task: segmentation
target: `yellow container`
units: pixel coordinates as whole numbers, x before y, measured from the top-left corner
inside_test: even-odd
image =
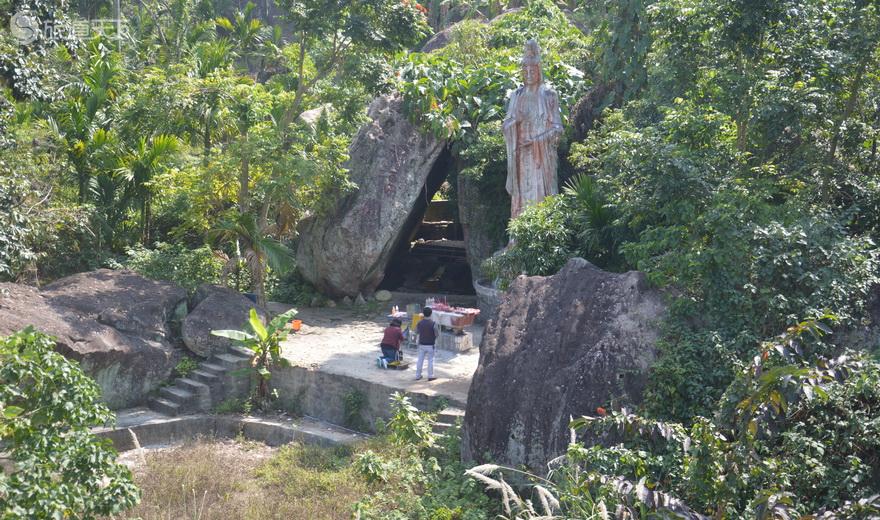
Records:
[[[417,329],[417,325],[423,318],[422,314],[414,314],[411,325],[411,329],[412,331],[416,331]]]

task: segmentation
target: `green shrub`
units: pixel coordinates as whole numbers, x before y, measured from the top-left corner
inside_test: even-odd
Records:
[[[116,453],[109,440],[97,438],[89,429],[113,422],[115,417],[99,400],[100,390],[93,380],[83,374],[78,364],[55,352],[55,343],[50,337],[29,328],[0,340],[0,443],[16,467],[13,473],[0,472],[0,510],[5,518],[58,518],[77,517],[88,518],[119,513],[132,507],[138,502],[139,494],[126,467],[116,462]]]
[[[392,449],[363,451],[355,460],[355,468],[372,486],[371,493],[355,505],[355,513],[358,518],[391,519],[400,520],[413,518],[427,519],[484,520],[497,517],[498,509],[475,481],[464,476],[464,467],[460,460],[460,430],[455,426],[442,435],[433,434],[431,415],[416,409],[405,395],[395,394],[392,398],[392,418],[388,424]]]
[[[616,210],[608,203],[595,179],[585,174],[579,174],[568,181],[561,194],[547,198],[538,204],[527,208],[517,218],[510,221],[508,229],[512,242],[507,249],[487,260],[483,266],[484,273],[491,278],[498,279],[504,288],[518,274],[537,275],[550,275],[556,273],[571,257],[580,256],[605,269],[620,270],[628,266],[621,254],[618,247],[627,235],[625,229],[619,224]]]
[[[199,363],[196,359],[189,357],[184,357],[181,361],[177,363],[174,370],[176,375],[179,377],[187,377],[194,371],[199,368]]]
[[[247,399],[228,398],[215,406],[213,412],[219,414],[238,414],[236,413],[250,414],[252,410],[252,405],[251,400]]]
[[[281,276],[277,276],[274,272],[270,272],[267,281],[267,292],[269,300],[293,305],[302,306],[310,305],[313,299],[319,295],[312,285],[302,278],[302,277],[296,269],[290,269]]]
[[[513,245],[501,253],[488,259],[483,266],[483,273],[490,278],[499,279],[503,288],[519,274],[538,275],[554,274],[572,257],[576,255],[574,236],[565,198],[561,196],[547,198],[539,204],[526,208],[518,218],[511,220],[508,230]]]
[[[192,249],[182,244],[157,243],[155,249],[148,249],[138,246],[128,251],[127,259],[122,262],[124,266],[150,278],[174,282],[191,292],[204,283],[219,284],[223,265],[223,261],[215,255],[207,245]]]
[[[360,431],[364,431],[368,428],[368,424],[363,418],[362,413],[367,402],[367,398],[365,394],[358,390],[354,389],[343,395],[344,419],[344,424],[348,427]]]
[[[528,475],[542,504],[551,504],[547,513],[566,518],[603,518],[602,511],[615,511],[633,519],[672,516],[694,518],[694,512],[713,518],[876,518],[880,509],[880,363],[852,355],[828,356],[821,338],[830,329],[819,320],[808,320],[789,328],[783,335],[762,344],[754,361],[742,367],[715,406],[714,418],[695,417],[690,426],[654,420],[624,410],[573,420],[571,427],[593,439],[602,438],[611,445],[587,447],[574,441],[547,480],[538,475]],[[491,475],[518,471],[487,464],[468,471],[474,478],[499,490],[506,485]],[[511,497],[513,490],[507,490],[504,498],[519,518],[537,518],[539,507]]]

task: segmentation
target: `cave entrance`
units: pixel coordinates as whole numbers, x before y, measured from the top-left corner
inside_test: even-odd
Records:
[[[458,208],[453,200],[448,200],[445,195],[449,190],[448,175],[453,167],[452,157],[448,149],[442,152],[429,174],[420,196],[411,210],[393,254],[386,268],[385,275],[378,289],[405,292],[423,292],[456,295],[475,295],[470,267],[467,259],[463,230],[458,218]]]

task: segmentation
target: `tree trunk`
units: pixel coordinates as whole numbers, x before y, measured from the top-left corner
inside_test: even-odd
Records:
[[[210,156],[211,148],[212,147],[210,133],[210,118],[207,116],[204,117],[203,132],[203,165],[206,166],[208,165]]]
[[[263,308],[266,308],[265,283],[266,269],[265,262],[261,255],[258,255],[256,264],[253,274],[253,289],[257,297],[257,305]]]
[[[86,200],[86,195],[87,175],[81,172],[77,172],[78,188],[78,204],[84,204]]]
[[[149,247],[151,240],[151,221],[152,217],[151,202],[151,194],[147,193],[145,196],[142,209],[142,243],[144,247]]]
[[[832,162],[835,157],[839,141],[842,126],[849,118],[854,110],[865,71],[867,67],[870,56],[868,54],[859,65],[859,68],[851,85],[842,117],[837,121],[831,143],[828,156],[828,163]]]
[[[247,149],[248,137],[247,131],[243,135],[244,145],[244,149],[242,153],[241,168],[239,178],[239,210],[241,214],[245,214],[248,210],[249,206],[249,152]]]
[[[268,380],[260,374],[258,374],[259,380],[257,394],[258,405],[262,405],[269,395],[269,389]],[[269,352],[269,345],[264,343],[262,352],[260,352],[257,364],[257,370],[267,368]]]

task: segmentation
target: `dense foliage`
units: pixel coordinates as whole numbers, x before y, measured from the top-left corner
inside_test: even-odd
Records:
[[[371,95],[397,89],[413,119],[450,144],[454,159],[450,197],[472,197],[485,209],[475,225],[506,250],[487,261],[483,272],[503,285],[519,274],[552,274],[574,255],[613,271],[639,269],[668,294],[670,305],[643,409],[574,421],[580,432],[608,446],[587,448],[577,443],[526,501],[488,465],[471,473],[504,498],[500,511],[461,472],[454,435],[436,437],[428,420],[398,396],[390,428],[396,456],[363,453],[357,467],[377,488],[356,507],[362,517],[415,518],[528,518],[548,514],[604,518],[610,511],[643,518],[668,509],[715,518],[876,515],[879,369],[876,362],[825,337],[807,341],[800,335],[824,330],[817,321],[804,322],[770,344],[761,341],[803,318],[834,311],[844,331],[865,323],[878,279],[880,216],[880,4],[870,0],[711,0],[529,1],[511,13],[503,10],[521,2],[380,0],[369,2],[277,1],[272,9],[219,1],[146,0],[125,8],[129,34],[122,42],[109,35],[40,37],[26,46],[0,32],[0,279],[37,283],[101,265],[122,266],[193,289],[203,282],[229,281],[258,295],[306,303],[314,294],[291,268],[297,223],[320,213],[353,188],[345,173],[346,148]],[[509,92],[519,85],[521,43],[531,36],[541,42],[544,78],[558,91],[568,132],[560,145],[560,194],[530,208],[508,225],[505,148],[499,130]],[[58,457],[93,453],[114,484],[97,489],[91,480],[75,482],[83,489],[46,487],[77,512],[112,513],[103,493],[117,493],[119,509],[129,505],[135,495],[98,444],[82,439]],[[268,396],[269,365],[278,359],[278,322],[266,329],[254,316],[250,332],[228,332],[258,348],[261,401]],[[60,0],[0,0],[2,19],[24,7],[61,28],[84,17]],[[4,397],[3,432],[31,416],[31,410]],[[449,44],[431,53],[414,52],[430,33],[464,17],[444,34]],[[79,427],[107,419],[106,410],[85,408]],[[29,331],[12,343],[48,346],[47,340]],[[19,477],[31,475],[24,470],[0,482],[0,501]],[[38,393],[12,397],[52,400]]]
[[[460,439],[458,425],[441,435],[432,432],[433,420],[430,413],[421,412],[412,405],[408,397],[396,392],[391,398],[392,416],[387,425],[387,438],[394,449],[381,451],[369,450],[360,453],[355,460],[354,465],[372,486],[371,493],[355,506],[355,517],[363,519],[402,520],[407,519],[461,520],[489,520],[497,510],[494,504],[481,490],[478,483],[464,476],[465,467],[459,459]]]
[[[553,274],[570,256],[581,255],[610,270],[642,269],[657,286],[671,288],[672,306],[661,346],[662,356],[652,375],[647,409],[656,416],[687,421],[710,410],[734,375],[737,361],[750,358],[759,341],[797,319],[832,309],[847,327],[859,323],[878,277],[876,205],[880,167],[876,152],[879,124],[876,100],[880,98],[880,79],[874,72],[880,55],[877,3],[840,0],[770,2],[758,4],[708,0],[686,4],[676,1],[607,3],[603,9],[576,11],[575,15],[598,30],[585,38],[597,66],[590,71],[595,87],[577,108],[574,124],[593,128],[571,144],[566,157],[579,186],[526,212],[508,228],[516,244],[487,264],[487,271],[505,283],[520,273]]]
[[[0,517],[5,519],[26,518],[90,518],[122,512],[137,503],[138,492],[126,467],[116,462],[116,453],[107,439],[98,439],[89,428],[106,425],[114,420],[114,416],[99,400],[99,389],[93,380],[84,375],[78,364],[55,352],[53,339],[29,328],[0,340],[0,446],[4,463],[0,471]]]
[[[600,518],[603,510],[640,517],[668,513],[689,517],[718,518],[873,518],[880,513],[880,463],[877,441],[880,364],[873,360],[845,355],[828,356],[820,339],[830,329],[819,320],[799,323],[774,340],[762,344],[759,356],[743,367],[716,406],[719,411],[714,419],[699,418],[690,426],[648,419],[624,410],[576,419],[571,424],[576,431],[606,440],[607,447],[572,443],[566,455],[555,462],[548,480],[530,477],[552,497],[555,512],[567,517]],[[489,465],[468,472],[491,486],[500,486],[498,479],[487,476],[507,470]],[[512,505],[528,510],[524,501]]]
[[[174,244],[158,242],[152,250],[137,245],[128,251],[124,266],[150,278],[172,281],[190,291],[194,290],[203,283],[211,283],[215,284],[220,282],[223,265],[222,260],[207,246],[191,249],[181,244]]]
[[[0,277],[5,280],[41,281],[101,265],[131,264],[146,273],[187,283],[216,280],[215,269],[199,249],[207,242],[227,268],[220,275],[236,274],[236,281],[247,280],[262,302],[269,279],[292,267],[290,250],[283,244],[294,239],[296,226],[302,218],[320,211],[350,188],[343,165],[350,136],[360,123],[369,97],[389,86],[390,64],[396,54],[419,42],[428,32],[424,12],[417,5],[388,0],[368,3],[280,2],[271,16],[249,3],[237,11],[224,2],[146,2],[124,8],[128,32],[118,41],[114,32],[61,37],[87,17],[63,3],[30,0],[2,6],[4,16],[26,9],[59,30],[22,46],[3,33],[0,71],[5,71],[0,107],[2,183],[0,187]],[[156,264],[175,255],[186,264],[187,250],[207,268],[201,280],[180,271],[195,268]]]

